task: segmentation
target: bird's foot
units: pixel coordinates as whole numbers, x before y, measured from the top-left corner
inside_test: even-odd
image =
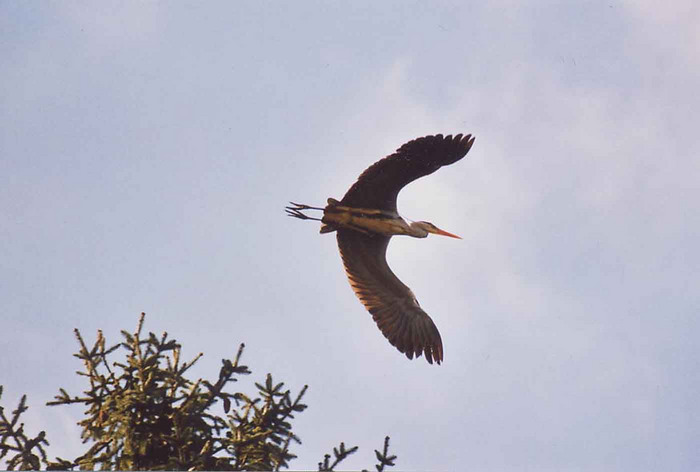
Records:
[[[289,203],[295,206],[293,207],[285,207],[289,209],[302,210],[324,210],[324,208],[317,207],[313,207],[308,205],[296,203],[295,202],[291,202]]]
[[[307,205],[290,202],[294,206],[290,206],[284,207],[288,215],[294,217],[304,220],[310,220],[321,221],[321,219],[308,216],[301,211],[306,210],[324,210],[323,208],[313,207]]]

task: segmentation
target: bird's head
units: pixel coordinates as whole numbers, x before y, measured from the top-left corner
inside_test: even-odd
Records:
[[[454,238],[461,239],[461,237],[456,235],[440,229],[431,223],[424,221],[419,221],[413,222],[409,225],[413,231],[415,236],[418,237],[423,238],[427,237],[430,233]]]

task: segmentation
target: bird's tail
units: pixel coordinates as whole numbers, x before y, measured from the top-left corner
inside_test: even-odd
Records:
[[[325,223],[322,223],[322,225],[320,229],[320,233],[322,234],[331,232],[335,231],[339,228],[338,227],[334,225]]]
[[[333,232],[337,230],[338,226],[334,224],[326,222],[322,218],[322,225],[320,231],[321,234]],[[333,198],[327,198],[327,205],[324,211],[324,215],[329,208],[334,207],[340,204],[340,202]]]

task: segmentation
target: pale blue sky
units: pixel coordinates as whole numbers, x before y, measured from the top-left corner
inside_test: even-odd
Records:
[[[699,366],[700,172],[698,125],[700,70],[700,8],[691,0],[659,3],[650,1],[554,2],[354,2],[352,6],[331,2],[0,2],[0,299],[4,337],[0,337],[0,383],[6,387],[3,402],[9,408],[23,392],[29,394],[28,428],[46,427],[54,455],[71,456],[81,450],[77,425],[82,410],[43,407],[61,387],[80,392],[73,327],[92,340],[98,328],[115,342],[120,328],[134,329],[140,311],[147,312],[147,329],[179,338],[188,357],[204,351],[197,375],[215,377],[222,358],[233,356],[240,341],[247,344],[245,359],[258,381],[269,371],[295,391],[309,383],[308,408],[294,425],[303,442],[293,469],[312,468],[339,440],[362,447],[344,468],[369,468],[385,434],[391,435],[400,470],[697,470],[700,466]],[[427,220],[464,238],[394,239],[387,255],[395,272],[410,286],[443,335],[446,362],[440,367],[406,359],[387,343],[348,286],[332,235],[318,235],[318,226],[284,217],[287,200],[323,205],[327,197],[340,198],[364,168],[412,138],[433,133],[473,133],[478,139],[466,159],[407,187],[399,197],[399,211],[410,219]]]

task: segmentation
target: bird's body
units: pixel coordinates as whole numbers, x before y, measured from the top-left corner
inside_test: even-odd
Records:
[[[389,342],[410,359],[424,355],[430,364],[435,360],[439,365],[443,359],[443,349],[441,337],[433,321],[422,309],[412,291],[397,278],[386,262],[386,250],[391,237],[395,235],[406,235],[423,239],[430,233],[459,238],[424,221],[408,223],[399,216],[396,206],[397,195],[404,186],[420,177],[431,174],[441,167],[456,162],[466,155],[475,140],[470,135],[464,136],[460,134],[453,137],[438,135],[419,138],[404,145],[393,154],[377,162],[364,171],[340,202],[330,197],[325,208],[292,203],[287,209],[289,216],[322,221],[321,233],[337,232],[337,242],[350,284],[360,300],[370,312],[378,326]],[[323,210],[323,217],[319,219],[304,215],[303,210]]]
[[[422,229],[420,224],[414,223],[410,225],[395,212],[377,209],[355,208],[341,205],[337,200],[329,197],[327,206],[323,209],[324,213],[322,220],[323,224],[320,232],[325,233],[334,231],[341,227],[351,229],[368,235],[379,234],[387,236],[398,235],[407,235],[420,238],[427,237],[428,232]]]

